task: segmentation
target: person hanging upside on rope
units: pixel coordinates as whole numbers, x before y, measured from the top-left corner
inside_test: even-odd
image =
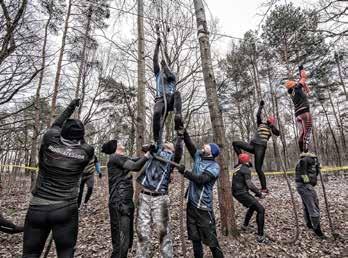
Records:
[[[154,53],[153,61],[153,65],[154,73],[156,80],[156,93],[154,109],[153,120],[153,132],[154,142],[158,145],[160,145],[162,141],[161,136],[164,123],[165,120],[169,111],[175,111],[174,121],[175,125],[175,130],[183,130],[181,110],[182,112],[182,104],[180,92],[176,90],[176,77],[172,71],[171,72],[164,58],[161,62],[161,67],[159,64],[159,52],[161,41],[162,40],[158,37]]]
[[[158,235],[160,243],[160,257],[173,257],[173,248],[170,225],[169,209],[170,203],[168,192],[171,174],[174,168],[171,164],[159,160],[154,157],[158,156],[160,158],[179,163],[183,153],[182,141],[181,137],[177,137],[175,145],[169,142],[164,143],[160,148],[153,145],[150,148],[152,155],[145,165],[144,169],[136,180],[142,188],[139,198],[137,222],[137,233],[138,239],[136,255],[137,258],[150,258],[150,252],[152,225],[154,225],[154,230]]]
[[[192,141],[187,131],[185,130],[183,135],[185,144],[194,162],[192,171],[186,170],[184,165],[182,165],[177,169],[184,177],[190,180],[186,195],[188,201],[187,206],[187,226],[188,238],[192,241],[195,258],[203,258],[203,249],[202,242],[211,248],[210,249],[214,258],[220,258],[224,257],[217,238],[215,219],[213,209],[213,188],[215,183],[219,177],[220,172],[220,168],[215,159],[219,154],[220,150],[217,144],[213,143],[203,145],[202,150],[198,150]]]
[[[264,197],[261,191],[252,183],[251,178],[250,161],[250,157],[247,153],[239,154],[238,163],[234,170],[232,182],[232,194],[235,199],[248,209],[242,227],[241,227],[243,231],[249,231],[249,223],[255,211],[257,212],[256,218],[257,226],[257,242],[262,243],[268,243],[269,241],[264,233],[265,209],[259,202],[256,198],[249,193],[249,189],[254,193],[256,197],[262,198]]]
[[[300,78],[298,83],[294,82],[296,81],[288,80],[286,83],[286,87],[291,98],[294,104],[295,114],[297,124],[300,131],[300,134],[298,142],[300,151],[301,153],[305,153],[309,151],[309,146],[311,138],[312,128],[312,116],[310,112],[310,108],[308,98],[307,96],[310,92],[308,87],[306,83],[307,77],[306,73],[302,65],[299,68]]]
[[[149,151],[141,158],[134,159],[125,155],[125,147],[119,143],[118,145],[116,140],[112,140],[102,145],[102,152],[109,155],[109,160],[107,165],[108,169],[109,187],[109,207],[111,231],[113,250],[111,258],[126,258],[128,254],[128,250],[132,248],[133,240],[134,209],[133,196],[134,191],[133,188],[132,176],[130,171],[134,171],[136,172],[140,171],[150,156]]]
[[[94,182],[94,172],[96,171],[97,175],[98,173],[99,178],[102,178],[102,174],[100,168],[100,164],[96,156],[94,156],[94,158],[88,164],[83,172],[80,185],[80,189],[78,199],[78,207],[80,207],[81,206],[84,189],[84,186],[87,185],[87,192],[84,201],[84,206],[86,206],[93,192]]]
[[[94,155],[94,148],[84,142],[84,126],[80,120],[69,118],[79,104],[79,99],[74,99],[43,136],[39,153],[39,170],[36,184],[32,192],[32,196],[25,220],[23,247],[23,258],[31,258],[35,257],[39,258],[43,250],[48,236],[51,230],[57,251],[58,258],[72,258],[74,255],[74,250],[78,234],[78,206],[77,202],[78,196],[80,178],[85,168]]]
[[[263,122],[261,117],[263,108],[265,104],[263,100],[260,103],[257,113],[256,119],[258,127],[254,137],[250,143],[239,141],[235,141],[232,143],[235,153],[239,156],[242,152],[242,150],[254,154],[255,169],[258,175],[261,185],[261,191],[267,193],[269,192],[267,188],[266,182],[266,178],[262,169],[263,164],[267,147],[267,143],[273,133],[274,135],[279,136],[280,134],[279,130],[276,127],[276,118],[272,115],[268,117],[267,122]]]
[[[324,240],[326,237],[321,230],[320,221],[320,213],[318,197],[316,192],[314,188],[317,183],[317,178],[319,174],[320,170],[320,165],[317,158],[314,154],[308,153],[302,153],[298,162],[296,166],[295,172],[295,176],[296,188],[302,200],[303,205],[303,209],[304,219],[306,224],[308,228],[313,230],[318,237]]]
[[[14,234],[23,232],[24,228],[23,226],[18,226],[13,223],[10,221],[4,218],[0,212],[0,231],[6,233],[10,234]]]

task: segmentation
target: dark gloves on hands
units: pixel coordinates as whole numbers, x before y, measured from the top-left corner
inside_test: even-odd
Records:
[[[179,173],[184,174],[185,172],[185,166],[181,164],[180,164],[179,168],[178,166],[177,169]]]
[[[157,40],[156,44],[157,44],[158,47],[161,43],[161,40],[158,36]]]
[[[304,71],[304,69],[303,65],[301,65],[297,68],[299,68],[299,72],[301,72],[303,69]]]
[[[71,104],[74,105],[76,107],[78,107],[80,104],[80,99],[78,98],[73,100],[72,99]]]
[[[263,107],[265,103],[262,99],[260,102],[260,106]]]
[[[98,176],[100,180],[103,176],[102,173],[99,173]]]

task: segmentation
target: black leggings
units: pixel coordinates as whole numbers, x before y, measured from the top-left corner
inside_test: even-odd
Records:
[[[94,182],[94,175],[92,175],[86,178],[82,178],[80,185],[80,187],[78,199],[78,207],[80,207],[82,200],[84,189],[85,183],[87,186],[87,191],[84,202],[86,204],[89,200],[93,192]]]
[[[267,187],[266,182],[266,178],[262,169],[263,164],[266,150],[267,146],[252,143],[248,143],[240,141],[235,141],[231,144],[233,144],[234,151],[235,151],[237,155],[241,154],[243,150],[252,154],[254,154],[254,157],[255,169],[258,175],[262,189],[266,189]]]
[[[241,194],[234,197],[248,209],[245,216],[244,222],[244,226],[248,226],[251,219],[255,210],[257,213],[256,220],[258,228],[258,235],[262,236],[264,233],[265,208],[259,203],[257,199],[250,194],[248,193],[244,193],[246,194]]]
[[[169,111],[175,111],[175,114],[181,116],[182,106],[182,104],[180,92],[176,91],[174,94],[170,95],[166,94],[167,106],[167,111],[165,114],[165,105],[163,97],[160,97],[156,98],[154,107],[153,124],[153,134],[154,140],[157,144],[161,143],[161,129],[163,117],[165,121]],[[179,130],[177,121],[175,124],[175,130]]]
[[[202,242],[200,241],[192,241],[194,254],[194,258],[203,258],[203,249]],[[223,258],[224,256],[222,251],[220,247],[218,246],[214,247],[210,247],[211,253],[212,251],[213,258]]]
[[[26,217],[24,230],[23,251],[23,258],[39,258],[44,248],[46,240],[52,229],[53,239],[55,243],[58,257],[61,258],[72,258],[74,255],[74,250],[78,233],[78,209],[77,204],[61,204],[57,205],[28,206],[29,208]]]
[[[134,206],[131,200],[128,205],[122,204],[109,204],[111,231],[113,250],[111,258],[127,258],[128,250],[132,247],[133,237],[133,230],[134,210]]]
[[[23,227],[19,226],[17,226],[13,223],[10,221],[6,219],[0,214],[0,231],[5,233],[12,234],[23,232]]]

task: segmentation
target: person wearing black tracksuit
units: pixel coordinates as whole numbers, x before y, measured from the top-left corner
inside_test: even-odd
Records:
[[[23,226],[18,226],[13,223],[10,221],[4,218],[0,212],[0,231],[6,233],[10,234],[14,234],[23,232],[24,229]]]
[[[235,153],[239,156],[242,152],[242,150],[254,154],[255,169],[258,175],[261,185],[261,191],[267,193],[268,191],[266,182],[266,178],[262,169],[263,164],[267,147],[267,143],[273,133],[274,135],[279,136],[280,134],[279,130],[275,126],[275,120],[274,116],[269,116],[266,123],[262,121],[261,115],[264,105],[264,101],[261,101],[258,109],[256,118],[258,127],[254,137],[250,143],[240,141],[236,141],[232,142]]]
[[[127,258],[128,250],[132,247],[133,239],[134,203],[132,199],[133,197],[133,185],[131,171],[140,171],[148,159],[149,153],[147,152],[144,157],[133,159],[125,155],[125,148],[121,144],[117,145],[117,140],[113,140],[103,145],[102,152],[110,155],[109,160],[107,165],[108,169],[109,185],[109,206],[111,230],[113,250],[111,257],[114,258]]]
[[[255,211],[257,212],[256,220],[257,222],[258,232],[257,241],[261,243],[267,243],[268,241],[264,234],[264,222],[265,210],[264,208],[255,197],[250,194],[249,191],[250,190],[254,193],[256,197],[263,198],[262,192],[252,183],[251,178],[250,162],[250,158],[248,154],[244,153],[239,155],[239,163],[236,167],[233,174],[232,185],[232,196],[236,199],[244,206],[248,209],[242,226],[242,230],[247,230],[251,219]]]
[[[64,111],[54,122],[52,126],[45,133],[42,140],[39,153],[39,170],[36,185],[32,192],[32,196],[26,217],[24,229],[23,254],[24,258],[40,257],[44,247],[48,236],[51,230],[57,251],[58,258],[70,258],[74,256],[74,248],[76,243],[78,232],[78,207],[77,203],[79,188],[79,184],[82,172],[94,155],[94,148],[84,142],[84,127],[81,121],[69,118],[79,104],[79,100],[77,99],[72,101]]]
[[[153,65],[154,73],[156,81],[156,93],[154,109],[153,122],[153,135],[155,143],[159,146],[162,142],[161,135],[161,128],[163,125],[163,120],[165,120],[169,111],[174,111],[175,113],[174,119],[176,131],[183,129],[182,118],[181,111],[182,113],[182,102],[180,92],[176,90],[176,77],[170,69],[164,60],[161,61],[161,68],[159,62],[159,48],[162,41],[158,37],[155,49],[153,60]],[[167,107],[165,114],[165,99],[166,97]]]
[[[98,160],[96,156],[90,160],[90,161],[84,170],[81,180],[79,193],[78,200],[78,207],[80,207],[81,206],[84,189],[85,184],[87,187],[87,192],[83,204],[86,206],[93,192],[94,182],[94,172],[96,171],[100,179],[102,176],[100,169],[100,165]]]

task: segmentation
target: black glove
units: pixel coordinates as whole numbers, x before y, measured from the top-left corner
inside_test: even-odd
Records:
[[[177,169],[179,173],[184,174],[185,172],[185,166],[181,164],[180,164],[179,168],[178,166]]]
[[[156,44],[158,47],[161,43],[161,40],[158,36]]]
[[[260,102],[260,106],[263,107],[265,103],[262,99]]]
[[[103,176],[102,173],[99,173],[98,176],[100,180]]]
[[[260,192],[258,193],[256,193],[255,196],[259,198],[262,198],[262,193]]]
[[[303,69],[304,71],[304,69],[303,65],[300,65],[298,68],[300,73]]]
[[[149,147],[149,149],[150,153],[154,153],[157,152],[158,148],[158,146],[154,144],[151,144]]]
[[[72,99],[71,104],[74,105],[76,107],[78,107],[80,104],[80,99],[78,98],[73,100]]]

